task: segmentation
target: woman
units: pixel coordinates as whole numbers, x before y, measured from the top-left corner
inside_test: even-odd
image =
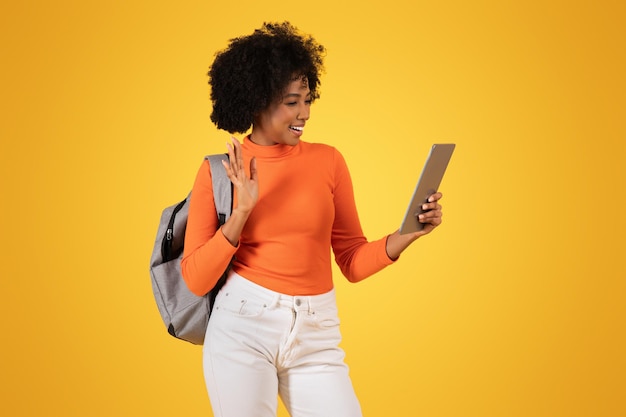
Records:
[[[440,192],[431,196],[420,219],[426,225],[422,232],[405,235],[396,232],[369,243],[363,234],[355,205],[351,180],[345,161],[339,152],[331,146],[301,141],[313,101],[319,97],[319,78],[323,68],[324,47],[286,22],[278,24],[265,24],[251,35],[231,40],[227,48],[217,54],[209,72],[213,110],[211,118],[218,128],[234,133],[252,132],[241,143],[235,138],[227,145],[230,162],[224,164],[235,191],[232,215],[218,231],[208,161],[201,166],[192,190],[182,268],[187,285],[196,294],[203,295],[211,289],[234,256],[227,282],[218,294],[208,327],[203,353],[205,379],[215,416],[232,417],[260,417],[276,415],[278,393],[292,416],[343,417],[362,416],[344,360],[331,273],[331,248],[342,273],[352,282],[360,281],[394,262],[412,242],[441,224]]]

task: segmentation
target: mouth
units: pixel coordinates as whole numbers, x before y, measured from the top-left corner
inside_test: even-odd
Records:
[[[304,126],[289,126],[289,128],[292,132],[298,136],[300,136],[303,134]]]

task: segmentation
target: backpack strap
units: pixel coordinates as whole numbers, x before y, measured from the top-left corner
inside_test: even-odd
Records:
[[[229,154],[217,154],[215,155],[209,155],[205,157],[210,163],[214,201],[220,226],[224,224],[231,215],[233,204],[233,185],[227,175],[224,167],[221,161],[229,161]],[[231,262],[217,282],[214,288],[207,294],[209,302],[209,315],[213,307],[217,294],[226,281],[232,261]]]
[[[228,154],[216,154],[205,156],[205,158],[209,161],[211,170],[213,193],[216,210],[220,225],[223,225],[231,215],[233,203],[233,185],[226,173],[224,166],[222,165],[222,161],[229,161]]]

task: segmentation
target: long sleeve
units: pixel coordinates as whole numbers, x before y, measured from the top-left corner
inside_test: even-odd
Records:
[[[368,277],[394,262],[388,256],[386,252],[386,242],[387,236],[369,243],[363,234],[355,202],[352,181],[345,161],[339,152],[335,152],[335,187],[334,191],[335,217],[332,232],[332,246],[336,262],[347,279],[352,282],[357,282]]]
[[[232,246],[219,229],[219,225],[213,195],[210,167],[209,162],[205,160],[198,171],[191,194],[185,238],[184,252],[181,264],[182,275],[187,285],[192,292],[198,295],[203,295],[212,289],[228,265],[237,248]]]

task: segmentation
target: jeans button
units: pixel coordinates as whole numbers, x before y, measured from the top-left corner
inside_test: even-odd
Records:
[[[296,306],[300,306],[301,305],[301,301],[300,299],[296,299],[295,302]]]

